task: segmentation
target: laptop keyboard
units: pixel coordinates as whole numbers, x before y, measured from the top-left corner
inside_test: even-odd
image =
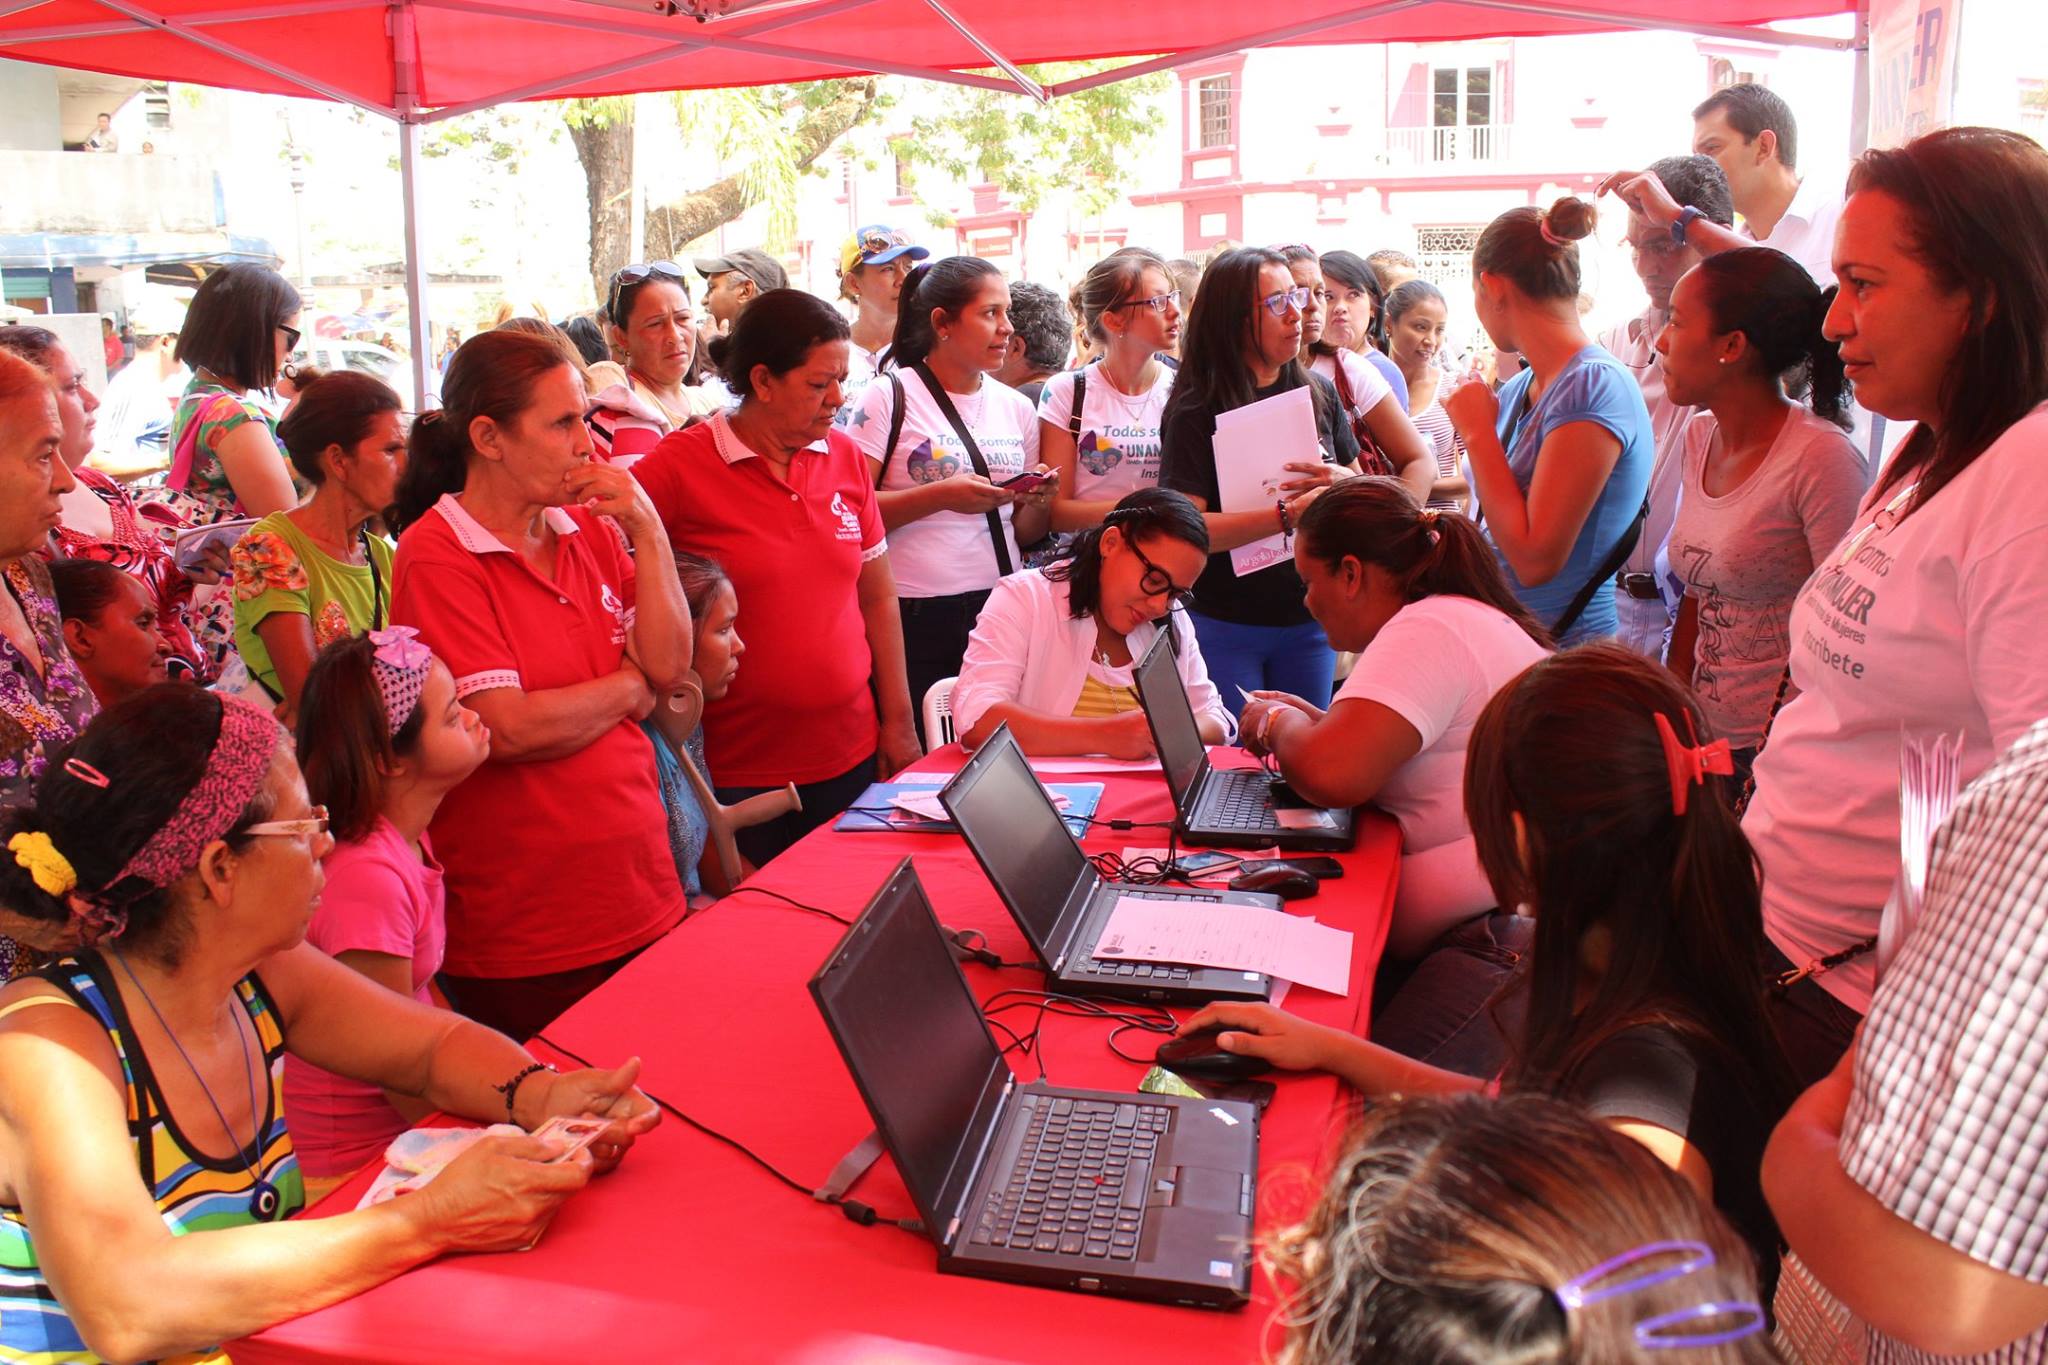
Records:
[[[1184,965],[1108,960],[1091,958],[1075,965],[1078,973],[1106,978],[1143,979],[1185,983],[1191,981],[1192,969]],[[1214,903],[1214,897],[1152,890],[1128,890],[1120,893],[1134,898],[1153,900]]]
[[[1026,1132],[1008,1185],[985,1201],[972,1237],[973,1244],[1122,1261],[1136,1260],[1156,1146],[1169,1125],[1171,1106],[1024,1094],[1020,1096]]]
[[[1199,823],[1205,827],[1233,829],[1255,829],[1274,828],[1277,824],[1270,780],[1264,774],[1238,770],[1212,772],[1207,788],[1208,795]]]

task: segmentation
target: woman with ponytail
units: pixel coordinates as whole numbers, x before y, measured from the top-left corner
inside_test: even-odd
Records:
[[[446,870],[448,929],[443,987],[455,1009],[519,1038],[529,1037],[680,921],[687,905],[667,839],[654,752],[639,724],[688,674],[693,633],[667,533],[646,492],[627,470],[593,461],[582,381],[556,344],[532,334],[491,330],[463,344],[443,380],[444,408],[417,421],[389,521],[402,532],[393,572],[391,619],[410,627],[454,675],[456,696],[487,723],[494,741],[485,765],[443,800],[432,825],[435,851]]]
[[[1615,635],[1614,576],[1639,537],[1654,452],[1654,436],[1639,385],[1629,370],[1585,334],[1578,309],[1581,281],[1578,241],[1592,234],[1596,217],[1592,204],[1567,196],[1544,212],[1528,206],[1503,213],[1483,232],[1473,257],[1476,314],[1496,347],[1523,355],[1528,367],[1495,392],[1470,374],[1442,402],[1467,452],[1483,524],[1514,592],[1563,646]]]
[[[951,701],[952,714],[966,748],[975,749],[1006,722],[1026,753],[1042,755],[1104,754],[1120,758],[1144,758],[1154,752],[1151,732],[1134,690],[1132,671],[1162,628],[1175,632],[1175,658],[1205,743],[1226,743],[1234,731],[1229,711],[1210,679],[1185,608],[1193,600],[1190,588],[1206,564],[1210,544],[1203,516],[1187,498],[1169,490],[1145,489],[1125,495],[1100,524],[1075,536],[1067,559],[1013,576],[998,585],[976,623]]]
[[[872,473],[899,597],[910,704],[918,710],[933,683],[957,674],[976,617],[997,582],[1023,565],[1021,549],[1045,536],[1058,481],[1048,478],[1026,493],[1003,486],[1027,472],[1041,472],[1039,424],[1031,400],[992,377],[1005,358],[1011,334],[1008,287],[994,266],[976,257],[956,256],[915,266],[903,283],[891,356],[895,367],[869,384],[846,422]]]
[[[1708,1195],[1751,1244],[1766,1275],[1775,1271],[1777,1236],[1759,1187],[1760,1158],[1769,1132],[1792,1098],[1792,1080],[1765,1012],[1760,882],[1757,862],[1720,788],[1732,767],[1727,741],[1708,739],[1704,720],[1670,672],[1616,644],[1600,643],[1545,658],[1502,688],[1481,712],[1467,749],[1464,803],[1481,867],[1500,905],[1521,907],[1533,921],[1532,944],[1498,1010],[1508,1045],[1501,1089],[1543,1091],[1568,1099],[1642,1143]],[[1488,1080],[1439,1069],[1336,1029],[1308,1023],[1265,1005],[1214,1005],[1186,1021],[1182,1033],[1221,1027],[1218,1046],[1286,1068],[1331,1070],[1369,1096],[1483,1090]]]
[[[1710,256],[1681,279],[1671,294],[1670,319],[1655,344],[1670,401],[1703,409],[1682,433],[1679,512],[1668,544],[1669,564],[1686,584],[1668,655],[1670,669],[1693,687],[1708,720],[1734,747],[1739,780],[1748,777],[1791,647],[1789,627],[1793,599],[1852,522],[1865,485],[1863,462],[1845,432],[1847,388],[1840,355],[1820,330],[1836,290],[1820,290],[1797,261],[1771,248],[1751,247]]]
[[[1549,652],[1550,639],[1508,589],[1484,537],[1466,517],[1424,510],[1405,487],[1387,478],[1362,478],[1332,488],[1308,508],[1293,547],[1308,607],[1336,649],[1359,653],[1358,661],[1327,711],[1288,693],[1256,692],[1241,721],[1246,748],[1273,757],[1289,785],[1314,805],[1347,808],[1374,801],[1401,823],[1404,849],[1388,952],[1403,962],[1425,958],[1442,939],[1499,904],[1480,869],[1463,806],[1464,757],[1478,715],[1498,689]]]
[[[0,993],[0,1253],[11,1300],[0,1320],[0,1357],[9,1360],[221,1360],[220,1344],[348,1298],[449,1251],[513,1251],[532,1244],[561,1203],[617,1160],[660,1114],[634,1084],[639,1064],[555,1074],[506,1037],[371,983],[305,941],[322,886],[329,813],[311,802],[288,736],[266,710],[189,685],[165,684],[107,709],[43,771],[30,799],[0,813],[0,901],[82,946]],[[330,1218],[297,1222],[306,1192],[280,1076],[287,1055],[468,1121],[515,1124],[528,1133],[484,1136],[446,1166],[428,1191]],[[609,1126],[588,1151],[569,1154],[528,1134],[554,1115],[605,1114]]]

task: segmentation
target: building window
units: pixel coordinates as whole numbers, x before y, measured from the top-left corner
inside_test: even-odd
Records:
[[[1417,229],[1416,257],[1419,276],[1445,290],[1468,284],[1471,278],[1471,259],[1483,230],[1482,226],[1424,226]]]
[[[1494,157],[1493,70],[1491,66],[1437,67],[1432,72],[1431,101],[1431,159],[1435,161],[1488,160]]]
[[[914,197],[914,170],[913,163],[903,142],[892,143],[894,182],[894,197],[901,199]]]
[[[1232,114],[1233,77],[1225,75],[1202,79],[1196,83],[1196,94],[1199,149],[1226,147],[1235,144]]]
[[[1717,57],[1710,60],[1710,80],[1712,89],[1717,90],[1740,84],[1761,83],[1755,71],[1740,69],[1727,57]]]

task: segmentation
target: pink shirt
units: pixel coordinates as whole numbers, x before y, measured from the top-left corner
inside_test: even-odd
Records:
[[[362,950],[406,958],[411,961],[413,998],[434,1004],[427,986],[442,963],[445,940],[445,905],[442,870],[423,835],[419,857],[392,825],[380,816],[372,830],[360,842],[337,844],[323,865],[327,880],[307,937],[310,943],[331,955]],[[320,1177],[349,1174],[380,1155],[391,1139],[410,1127],[376,1087],[336,1076],[287,1055],[283,1081],[287,1117],[293,1141],[306,1174]]]

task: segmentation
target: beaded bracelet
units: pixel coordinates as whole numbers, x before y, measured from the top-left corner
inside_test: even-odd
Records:
[[[544,1071],[554,1071],[553,1067],[541,1062],[534,1062],[518,1072],[507,1082],[493,1087],[494,1091],[504,1095],[508,1122],[517,1122],[513,1117],[516,1095],[525,1080],[536,1073]]]

